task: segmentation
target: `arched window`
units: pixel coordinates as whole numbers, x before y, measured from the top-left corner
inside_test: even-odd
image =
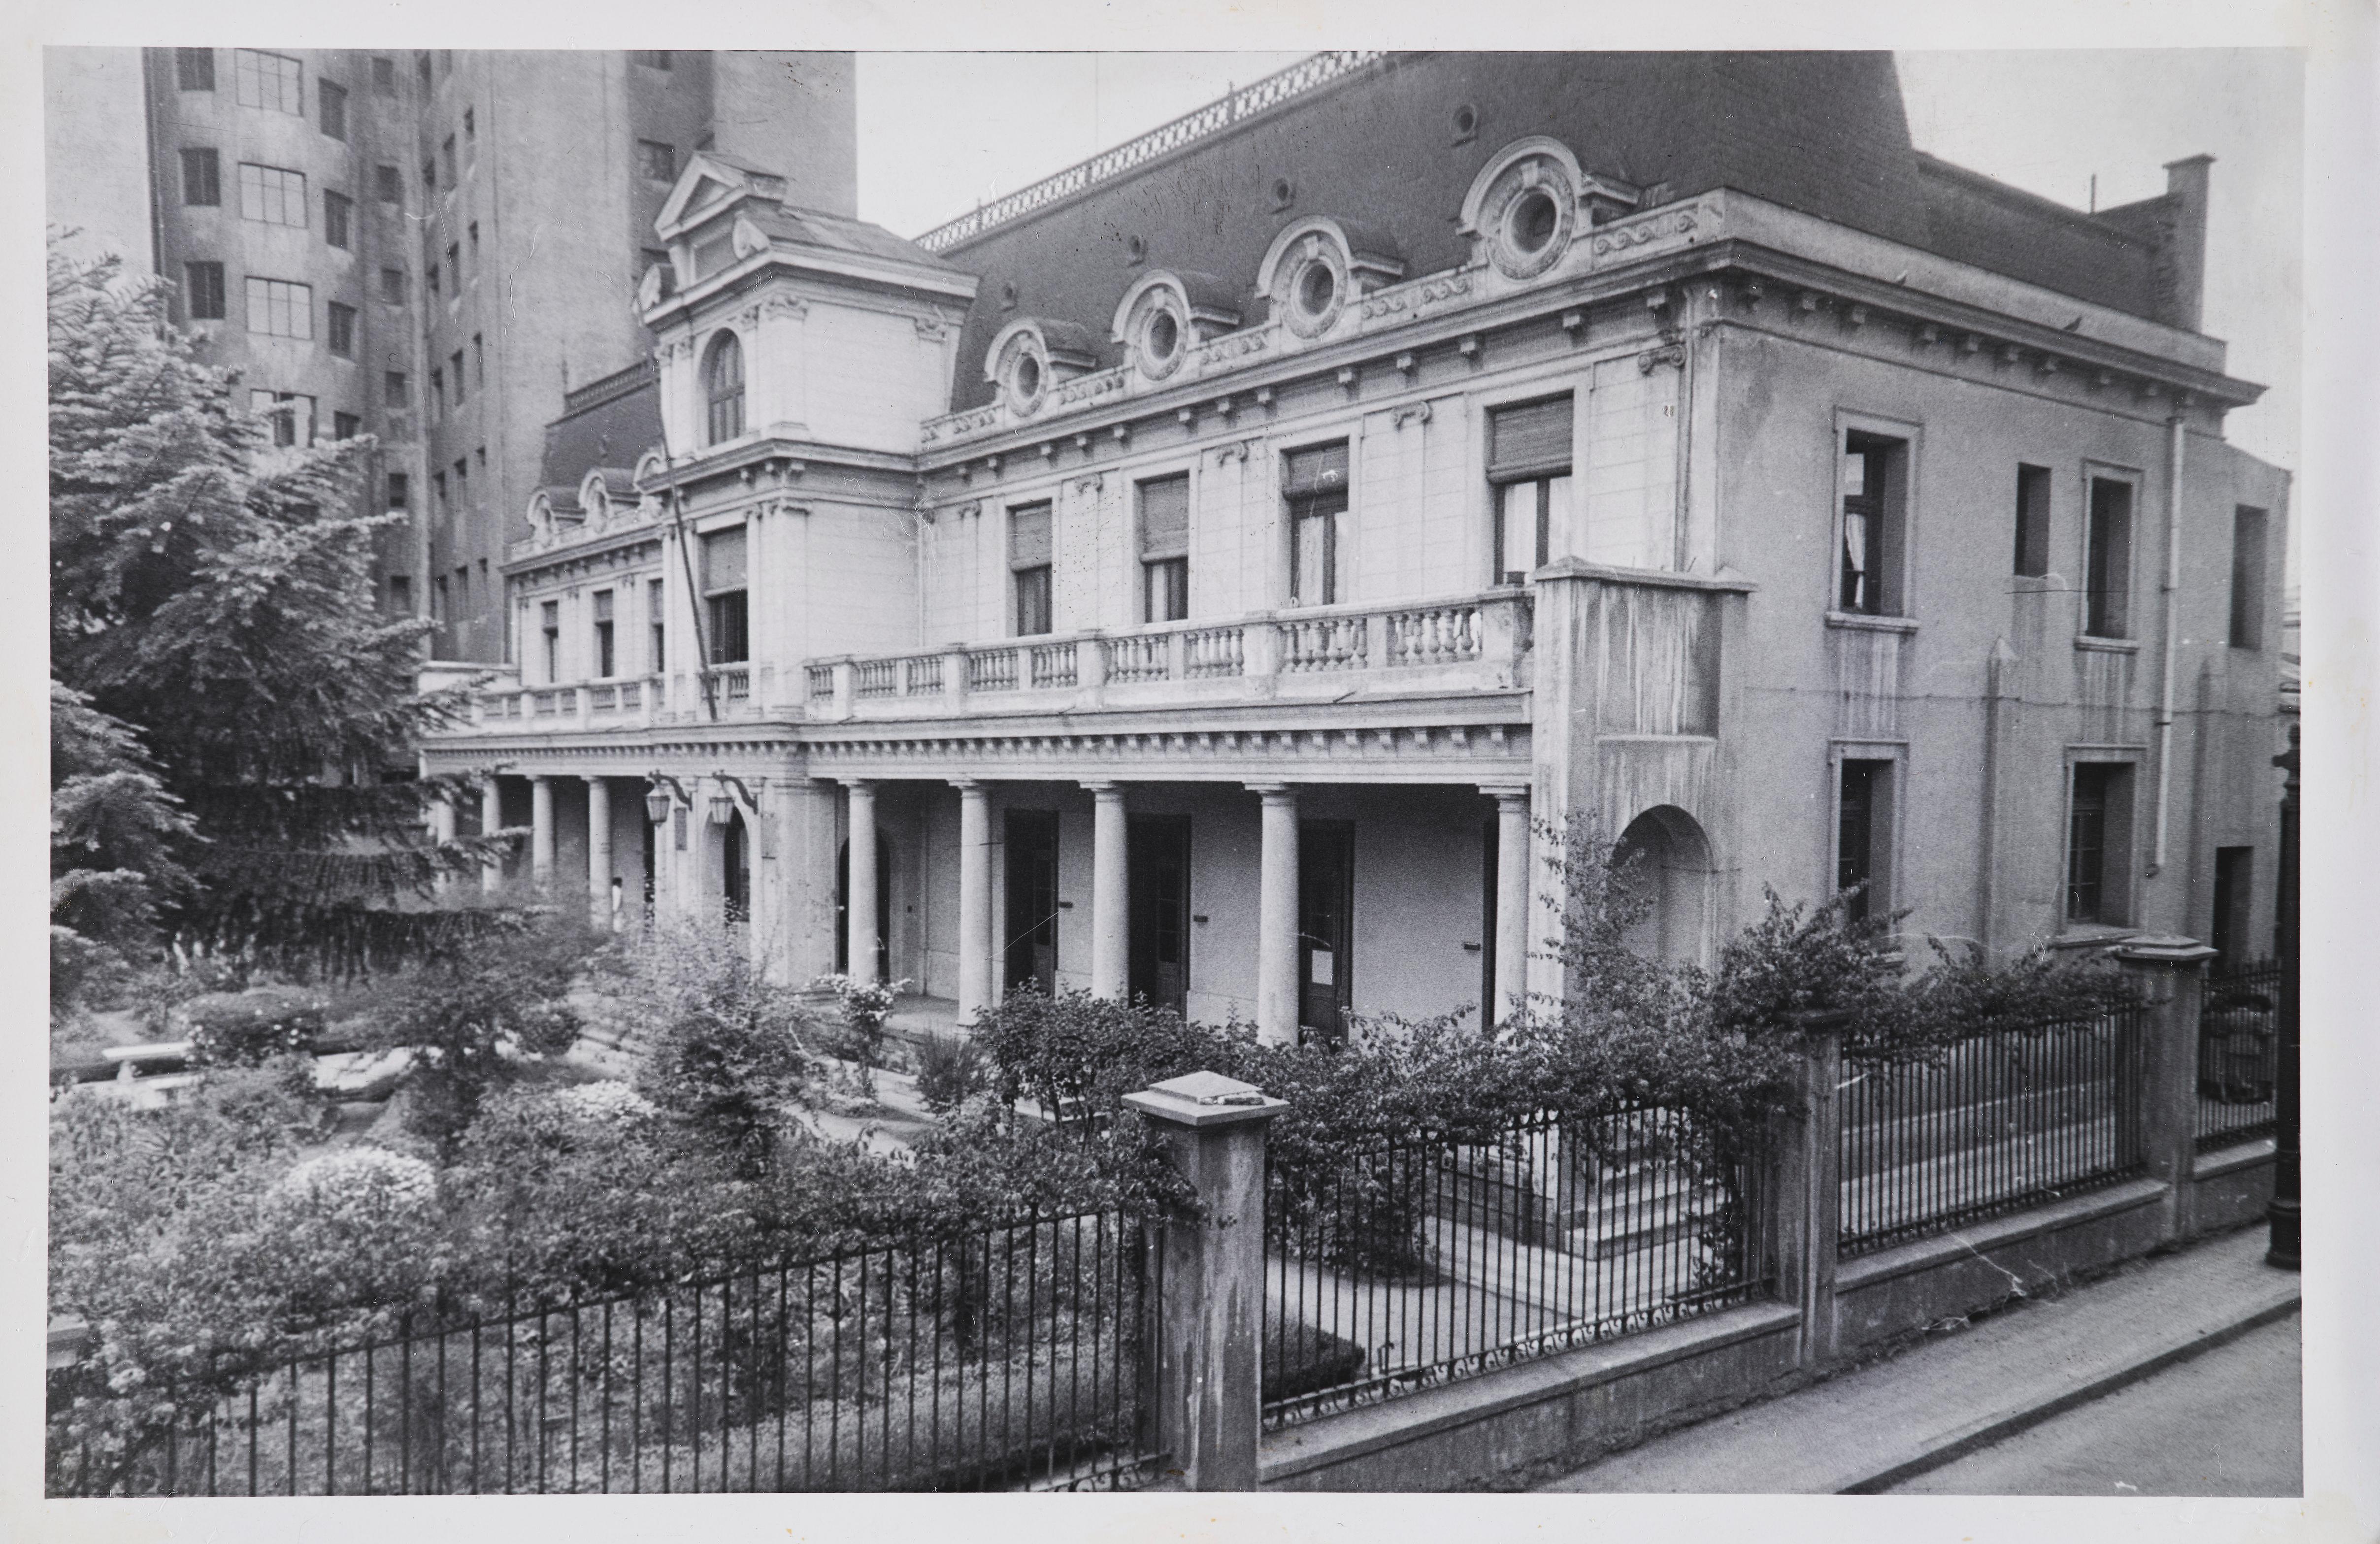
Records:
[[[745,431],[745,375],[740,343],[734,332],[722,332],[711,345],[705,362],[704,380],[709,410],[707,444],[717,444],[735,438]]]

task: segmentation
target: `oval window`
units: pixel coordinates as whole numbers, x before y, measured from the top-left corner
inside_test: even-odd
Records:
[[[1330,267],[1320,260],[1308,262],[1298,277],[1295,291],[1300,308],[1309,316],[1319,317],[1328,312],[1336,297],[1337,279]]]
[[[1151,318],[1146,334],[1148,348],[1152,359],[1161,361],[1172,358],[1180,344],[1180,324],[1170,311],[1160,310]]]
[[[1514,201],[1509,225],[1512,245],[1521,252],[1533,255],[1542,252],[1557,235],[1560,224],[1560,212],[1551,196],[1542,189],[1531,189]]]
[[[1027,353],[1020,356],[1014,365],[1012,376],[1014,394],[1020,401],[1029,401],[1038,395],[1041,383],[1041,367],[1037,358]]]

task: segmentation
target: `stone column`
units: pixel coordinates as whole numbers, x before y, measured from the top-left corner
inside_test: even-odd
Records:
[[[1161,1235],[1164,1301],[1157,1317],[1158,1362],[1153,1409],[1158,1449],[1168,1453],[1184,1489],[1195,1491],[1256,1490],[1261,1416],[1261,1327],[1263,1296],[1266,1130],[1286,1104],[1246,1084],[1202,1070],[1124,1097],[1124,1102],[1150,1118],[1173,1166],[1196,1192],[1197,1216],[1172,1221]]]
[[[430,836],[442,849],[455,841],[457,830],[457,811],[452,797],[441,795],[431,802],[429,812]],[[434,890],[441,894],[452,889],[454,875],[443,869],[434,878]]]
[[[533,883],[542,891],[552,883],[555,846],[552,778],[537,774],[529,779],[532,796],[531,862]]]
[[[1527,788],[1495,787],[1485,790],[1498,801],[1496,929],[1494,941],[1494,1001],[1482,1008],[1485,1021],[1491,1024],[1520,1011],[1526,1003],[1533,868]]]
[[[848,975],[859,981],[878,980],[877,889],[877,834],[874,807],[876,784],[865,779],[846,783],[848,819],[847,853],[847,934]]]
[[[990,853],[990,840],[987,789],[975,779],[962,778],[950,780],[960,792],[958,942],[958,1022],[970,1025],[978,1014],[992,1004]]]
[[[608,780],[601,776],[586,777],[588,791],[588,877],[590,919],[599,930],[612,930],[617,926],[613,905],[613,844],[611,803]]]
[[[1128,866],[1125,804],[1123,787],[1112,782],[1085,782],[1095,798],[1093,869],[1091,992],[1095,996],[1122,1002],[1128,994]]]
[[[1248,784],[1262,797],[1257,1008],[1258,1037],[1268,1044],[1293,1044],[1297,1039],[1299,1015],[1297,973],[1299,915],[1298,795],[1293,787],[1279,784]]]
[[[503,828],[500,788],[497,778],[492,774],[481,781],[481,835],[492,835]],[[492,854],[483,859],[480,879],[482,894],[492,894],[501,888],[504,877],[502,859]]]
[[[2204,970],[2216,950],[2185,936],[2151,934],[2130,939],[2110,951],[2143,995],[2136,1037],[2119,1064],[2127,1082],[2119,1089],[2119,1141],[2143,1156],[2145,1176],[2167,1184],[2167,1238],[2186,1239],[2194,1232],[2194,1182],[2199,1035]]]

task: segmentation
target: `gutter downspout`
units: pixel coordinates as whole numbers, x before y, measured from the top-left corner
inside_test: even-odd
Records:
[[[2157,768],[2153,853],[2147,874],[2157,875],[2167,864],[2169,819],[2171,752],[2177,654],[2176,621],[2180,560],[2180,533],[2186,425],[2182,407],[2180,403],[2168,422],[2168,516],[2166,526],[2166,556],[2161,602],[2161,647],[2159,704],[2155,720]]]

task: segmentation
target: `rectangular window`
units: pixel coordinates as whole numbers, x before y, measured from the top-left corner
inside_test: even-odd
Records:
[[[595,675],[597,678],[608,678],[614,675],[614,624],[613,612],[614,591],[602,590],[592,595],[592,610]]]
[[[318,79],[317,89],[319,119],[322,133],[341,141],[347,138],[346,118],[347,91],[342,85]]]
[[[214,55],[212,48],[176,48],[177,84],[180,91],[215,91]]]
[[[338,302],[328,302],[326,306],[327,346],[334,356],[353,359],[355,350],[355,309]]]
[[[310,446],[314,443],[314,398],[305,395],[252,388],[249,394],[251,411],[269,417],[273,445],[280,448]]]
[[[2017,478],[2014,575],[2039,578],[2049,573],[2050,512],[2050,473],[2047,468],[2020,464]]]
[[[424,157],[421,167],[422,181],[426,190],[435,190],[438,185],[435,156]]]
[[[1906,492],[1907,442],[1852,431],[1846,435],[1840,467],[1841,504],[1837,610],[1856,614],[1898,614],[1902,611],[1899,577]]]
[[[664,183],[674,181],[676,173],[674,146],[668,143],[639,140],[637,144],[637,159],[639,174],[645,180]]]
[[[1008,538],[1014,636],[1026,637],[1050,633],[1053,627],[1052,588],[1052,505],[1044,503],[1010,509]]]
[[[431,595],[432,610],[431,614],[433,622],[443,626],[449,611],[447,580],[443,575],[433,576]]]
[[[1841,764],[1839,812],[1837,892],[1859,891],[1847,902],[1847,915],[1855,921],[1882,913],[1883,857],[1889,836],[1888,801],[1892,761],[1846,759]]]
[[[749,656],[747,598],[747,528],[738,526],[702,537],[701,575],[707,609],[709,663],[715,665],[745,662]]]
[[[1343,528],[1348,507],[1348,450],[1345,441],[1335,444],[1289,453],[1284,461],[1283,488],[1291,526],[1291,603],[1301,605],[1332,604],[1349,597],[1345,571],[1349,559]]]
[[[387,98],[394,98],[397,95],[396,74],[393,59],[383,56],[374,56],[370,64],[375,94]]]
[[[251,334],[303,339],[313,337],[310,286],[252,276],[246,279],[247,329]]]
[[[2250,943],[2252,929],[2252,888],[2254,848],[2247,846],[2216,848],[2214,874],[2213,915],[2207,942],[2218,952],[2218,967],[2232,967],[2250,959]]]
[[[387,472],[385,479],[385,507],[392,511],[404,511],[409,509],[409,477],[406,472]]]
[[[449,243],[445,256],[449,294],[452,300],[459,301],[462,293],[463,280],[460,243]]]
[[[235,50],[236,99],[240,105],[264,108],[303,116],[302,64],[294,57],[249,49]]]
[[[407,372],[398,371],[384,371],[383,389],[383,406],[394,408],[400,408],[409,405],[409,378]]]
[[[221,202],[219,152],[212,148],[187,148],[180,151],[185,204],[191,206],[219,206]]]
[[[225,316],[226,302],[224,264],[219,261],[191,261],[184,264],[186,293],[191,320],[223,320]]]
[[[2121,923],[2128,919],[2132,767],[2128,763],[2082,762],[2072,768],[2068,841],[2066,917],[2072,922]]]
[[[649,626],[648,669],[657,675],[666,669],[666,616],[662,579],[650,579],[647,587],[647,609]]]
[[[409,576],[391,575],[388,580],[389,610],[397,616],[409,616],[413,614],[413,601]]]
[[[2267,516],[2265,510],[2243,505],[2235,507],[2231,575],[2229,646],[2249,650],[2262,649],[2265,632],[2265,595],[2266,585]]]
[[[459,407],[468,400],[463,351],[457,348],[450,358],[455,403]]]
[[[481,388],[485,387],[485,361],[483,334],[474,334],[471,346],[474,385]]]
[[[342,441],[355,437],[360,431],[360,420],[357,414],[334,410],[334,417],[333,440]]]
[[[351,225],[352,201],[345,195],[326,190],[322,197],[324,214],[324,241],[327,246],[346,250],[351,247]]]
[[[631,55],[635,62],[645,67],[665,71],[673,68],[672,52],[664,50],[633,50]]]
[[[540,607],[543,675],[547,685],[560,680],[560,634],[559,602],[545,601]]]
[[[375,194],[382,202],[402,203],[401,172],[395,164],[380,164],[375,166]]]
[[[1189,478],[1184,474],[1138,483],[1140,554],[1143,573],[1143,621],[1152,623],[1178,621],[1187,617]]]
[[[406,298],[406,278],[401,267],[385,266],[381,269],[381,298],[385,304],[403,305]]]
[[[1490,411],[1488,473],[1493,492],[1495,571],[1491,583],[1512,585],[1525,583],[1530,572],[1548,562],[1558,543],[1565,543],[1571,517],[1573,400],[1568,396]]]
[[[303,173],[287,169],[243,163],[238,167],[241,218],[251,221],[303,228],[309,225],[306,178]]]
[[[450,133],[443,141],[440,152],[440,165],[444,184],[450,190],[458,186],[459,180],[455,137]]]
[[[2084,632],[2105,638],[2128,638],[2132,530],[2132,491],[2129,483],[2110,479],[2094,478],[2090,485],[2086,545],[2086,602]]]

